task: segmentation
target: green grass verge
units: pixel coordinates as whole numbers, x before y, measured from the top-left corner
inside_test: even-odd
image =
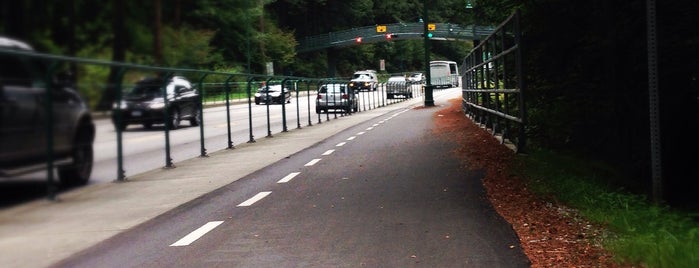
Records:
[[[653,204],[642,195],[633,194],[623,189],[615,188],[608,181],[614,181],[618,175],[610,168],[602,164],[570,156],[565,156],[543,151],[534,151],[527,155],[518,157],[519,169],[527,180],[528,186],[534,193],[551,198],[579,211],[588,220],[606,227],[609,232],[602,238],[604,247],[615,255],[618,261],[641,265],[643,267],[699,267],[699,223],[691,218],[688,212],[678,211],[668,207]]]

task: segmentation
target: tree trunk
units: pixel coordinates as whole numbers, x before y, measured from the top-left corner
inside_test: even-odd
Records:
[[[125,12],[125,1],[113,0],[113,8],[112,27],[114,35],[112,61],[118,62],[122,62],[125,60],[126,40],[126,35],[124,22]],[[115,100],[116,96],[117,85],[121,83],[121,77],[119,77],[119,67],[111,67],[105,91],[100,100],[96,109],[103,111],[111,109],[112,104]]]
[[[162,4],[161,0],[154,0],[154,19],[153,23],[154,27],[153,31],[154,45],[154,65],[158,66],[162,65],[163,61],[162,42],[162,33],[161,35],[162,27]]]

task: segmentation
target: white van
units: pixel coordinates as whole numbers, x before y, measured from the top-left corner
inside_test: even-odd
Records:
[[[438,88],[447,88],[458,87],[460,79],[459,78],[458,65],[453,61],[430,61],[430,84]]]
[[[372,91],[376,91],[378,84],[378,80],[376,72],[372,70],[365,70],[361,71],[356,71],[353,75],[350,81],[349,86],[352,90],[358,91],[363,90]]]

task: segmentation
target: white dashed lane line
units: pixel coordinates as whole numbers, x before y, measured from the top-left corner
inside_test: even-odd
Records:
[[[239,207],[243,207],[250,206],[258,201],[262,199],[268,195],[271,194],[271,191],[264,191],[257,194],[251,198],[240,204],[236,206]]]
[[[356,136],[352,136],[348,138],[346,139],[348,140],[353,140],[357,137]]]
[[[330,150],[328,150],[322,154],[322,155],[326,156],[331,154],[336,150],[332,149]]]
[[[361,135],[365,134],[365,132],[359,132],[355,135]]]
[[[322,159],[314,159],[310,161],[303,166],[312,166],[320,161]]]
[[[292,179],[299,174],[301,173],[299,172],[292,172],[277,182],[278,183],[284,183],[288,182]]]
[[[170,245],[171,247],[178,246],[185,246],[189,245],[207,233],[215,228],[219,225],[223,223],[223,221],[211,221],[213,222],[209,222],[190,233],[176,242]]]
[[[347,143],[345,142],[341,142],[337,144],[336,147],[340,147],[345,145]]]

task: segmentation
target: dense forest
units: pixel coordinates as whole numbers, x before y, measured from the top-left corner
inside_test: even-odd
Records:
[[[41,51],[56,54],[152,65],[202,69],[244,73],[264,73],[266,62],[273,62],[276,74],[324,78],[328,72],[327,50],[296,54],[295,47],[303,37],[370,25],[420,21],[423,16],[423,1],[411,0],[382,1],[362,0],[333,1],[321,0],[208,0],[98,1],[82,0],[48,1],[29,0],[0,2],[0,34],[26,40]],[[603,0],[578,1],[568,0],[443,0],[429,2],[429,21],[469,25],[497,25],[516,9],[521,9],[526,80],[527,130],[531,148],[543,148],[605,161],[619,171],[622,180],[609,183],[646,194],[650,193],[651,173],[650,151],[647,10],[646,1]],[[699,171],[694,165],[699,146],[690,137],[697,137],[699,125],[699,85],[698,24],[699,2],[687,0],[657,2],[658,81],[664,199],[676,205],[699,205]],[[369,44],[333,50],[338,60],[336,75],[343,77],[358,69],[376,69],[380,59],[387,59],[387,72],[400,72],[424,69],[424,52],[421,40],[405,40],[397,42]],[[432,42],[431,58],[461,61],[473,46],[469,41]],[[79,77],[103,77],[108,85],[114,74],[76,68]],[[96,109],[107,107],[108,95],[101,103]]]

